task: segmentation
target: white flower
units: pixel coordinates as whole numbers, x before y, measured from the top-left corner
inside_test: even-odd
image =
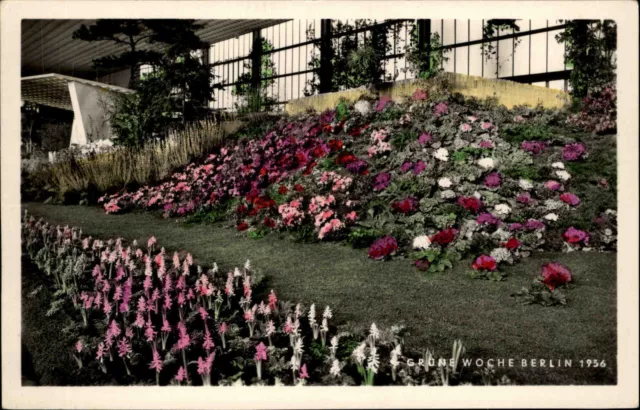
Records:
[[[441,148],[437,150],[433,155],[435,158],[445,162],[447,162],[449,158],[449,153],[447,149],[445,148]]]
[[[354,109],[362,115],[366,115],[370,113],[371,109],[371,107],[369,102],[365,100],[360,100],[354,104]]]
[[[511,258],[511,254],[509,250],[505,248],[496,248],[491,251],[490,256],[493,257],[496,261],[498,263],[505,261],[509,261]]]
[[[333,318],[332,317],[332,312],[329,306],[326,306],[325,311],[324,309],[323,317],[329,319]]]
[[[367,369],[371,370],[374,374],[377,374],[379,365],[380,364],[379,359],[379,357],[377,353],[377,348],[375,347],[371,347],[367,365]]]
[[[491,235],[497,237],[502,241],[508,240],[511,236],[511,233],[501,228],[499,228]]]
[[[493,169],[495,165],[494,160],[491,158],[490,158],[486,157],[488,158],[483,158],[479,160],[478,160],[477,164],[482,168],[486,170]]]
[[[337,336],[333,336],[330,342],[330,346],[329,348],[331,352],[332,356],[332,357],[336,355],[335,354],[338,348],[338,338]]]
[[[558,169],[563,169],[565,168],[563,163],[561,162],[556,162],[551,164],[552,167]]]
[[[533,185],[531,181],[523,179],[520,179],[519,182],[519,187],[524,190],[528,190],[527,191],[533,188]]]
[[[358,364],[362,364],[366,356],[365,353],[366,345],[363,341],[353,352],[352,355]]]
[[[605,214],[609,215],[613,215],[613,216],[617,215],[617,214],[616,210],[611,209],[607,209],[605,212]]]
[[[557,221],[558,219],[558,215],[554,213],[550,213],[546,215],[543,217],[547,220],[552,221]]]
[[[370,329],[370,336],[375,340],[379,338],[380,334],[378,329],[374,322],[371,326]]]
[[[309,309],[308,316],[310,325],[314,325],[316,322],[315,318],[316,314],[315,309],[315,304],[312,304]]]
[[[235,277],[239,277],[243,275],[242,274],[238,268],[236,267],[234,270],[233,276]]]
[[[477,191],[475,191],[473,195],[475,198],[480,199],[482,198],[482,195]]]
[[[295,354],[297,355],[301,355],[303,351],[304,346],[302,342],[302,338],[300,337],[298,337],[296,341],[293,349]]]
[[[568,172],[563,170],[560,170],[555,172],[555,173],[561,180],[565,181],[571,178],[571,176]]]
[[[456,197],[456,195],[454,191],[452,190],[446,190],[441,192],[441,198],[444,199],[451,199]]]
[[[442,188],[449,188],[452,184],[452,182],[450,178],[445,177],[438,179],[438,185]]]
[[[503,215],[501,216],[507,215],[511,212],[511,208],[506,204],[499,204],[494,207],[495,212],[499,215]]]
[[[249,259],[248,258],[244,265],[244,269],[246,270],[250,270],[251,268],[251,264]]]
[[[212,270],[212,274],[213,272],[214,274],[218,272],[219,270],[217,263],[214,262]]]
[[[557,210],[563,208],[565,204],[561,201],[556,200],[552,199],[547,199],[549,200],[545,200],[545,208],[548,210]]]
[[[395,369],[399,364],[399,360],[398,359],[401,354],[401,346],[399,343],[391,352],[391,357],[390,362],[391,366]]]
[[[325,316],[322,320],[321,328],[320,326],[321,331],[326,332],[329,330],[328,326],[328,322],[326,317]]]
[[[607,236],[612,236],[613,234],[612,230],[608,228],[606,230],[605,228],[604,234]]]
[[[341,367],[339,360],[335,359],[332,364],[331,368],[330,369],[330,374],[335,377],[339,376],[340,375]]]
[[[413,243],[413,248],[423,250],[428,249],[431,243],[430,238],[426,235],[421,235],[414,238]]]

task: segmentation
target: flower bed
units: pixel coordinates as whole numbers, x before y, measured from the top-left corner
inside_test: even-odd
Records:
[[[363,336],[340,332],[332,325],[333,313],[329,307],[321,309],[312,304],[308,309],[279,300],[273,290],[261,301],[254,299],[254,292],[259,290],[260,274],[249,263],[225,273],[215,265],[209,269],[196,265],[190,254],[180,253],[168,254],[151,236],[146,247],[125,243],[121,238],[104,241],[85,236],[76,228],[53,226],[25,215],[23,226],[23,245],[26,254],[50,280],[57,290],[49,314],[68,306],[73,306],[72,329],[77,335],[77,342],[69,348],[69,359],[82,366],[110,374],[121,374],[127,384],[161,384],[222,385],[239,384],[288,385],[315,384],[332,385],[383,384],[438,385],[477,383],[492,384],[509,384],[508,378],[497,379],[492,371],[486,369],[479,373],[460,372],[464,349],[460,341],[454,342],[452,353],[445,365],[437,365],[439,358],[430,349],[419,355],[403,351],[399,328],[381,330],[372,324],[367,335]]]
[[[334,111],[282,119],[273,130],[262,137],[230,142],[202,162],[191,164],[160,185],[144,187],[137,191],[102,197],[106,213],[123,212],[131,208],[160,209],[166,217],[210,214],[214,220],[230,219],[238,230],[259,238],[272,231],[286,232],[301,240],[345,240],[359,246],[372,246],[368,255],[381,260],[393,255],[411,256],[420,270],[442,271],[464,256],[493,258],[497,265],[513,262],[535,250],[616,250],[616,210],[604,206],[605,201],[587,204],[576,193],[584,188],[585,181],[574,183],[573,169],[589,166],[592,137],[578,133],[567,125],[566,113],[530,108],[505,109],[454,96],[436,99],[419,98],[399,104],[384,98],[376,103],[362,100],[350,107],[343,103]],[[615,203],[615,193],[605,179],[600,187],[602,196]],[[572,224],[588,207],[590,220]],[[380,245],[382,238],[395,246]],[[412,246],[419,237],[420,247]]]

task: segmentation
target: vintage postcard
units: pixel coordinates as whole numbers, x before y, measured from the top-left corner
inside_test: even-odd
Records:
[[[2,332],[3,408],[214,408],[635,407],[638,403],[638,4],[626,1],[534,2],[224,1],[8,1],[0,4],[2,23]]]

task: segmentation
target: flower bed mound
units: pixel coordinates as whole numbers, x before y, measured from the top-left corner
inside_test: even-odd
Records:
[[[231,141],[201,162],[191,164],[160,185],[146,186],[137,191],[103,197],[105,211],[112,214],[134,208],[161,210],[165,216],[188,216],[192,220],[225,220],[239,231],[257,239],[276,230],[302,241],[345,241],[357,247],[369,247],[371,258],[383,260],[397,254],[411,257],[420,270],[442,271],[463,257],[483,257],[484,263],[474,265],[477,270],[486,272],[503,263],[511,264],[535,251],[616,250],[615,138],[585,134],[567,122],[567,112],[521,107],[510,110],[453,95],[431,99],[419,98],[399,104],[386,99],[375,102],[362,100],[350,106],[343,102],[333,111],[282,118],[273,129],[262,136]],[[500,281],[501,275],[479,275]]]

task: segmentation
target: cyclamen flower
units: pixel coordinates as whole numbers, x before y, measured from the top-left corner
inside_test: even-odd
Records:
[[[402,200],[396,201],[391,204],[392,209],[398,212],[405,214],[409,213],[414,212],[418,209],[418,202],[414,197],[409,197]]]
[[[436,105],[434,109],[434,115],[437,117],[448,114],[449,112],[447,103],[441,102],[437,104]]]
[[[492,169],[495,167],[495,163],[493,159],[488,157],[484,157],[486,158],[478,159],[477,163],[480,167],[486,170]]]
[[[560,199],[564,202],[572,206],[576,206],[580,204],[580,199],[575,195],[571,193],[565,193],[561,195],[560,194]]]
[[[547,146],[548,145],[544,142],[540,141],[523,141],[521,145],[521,148],[525,151],[533,155],[536,155],[543,151]]]
[[[585,245],[588,245],[589,241],[589,234],[584,231],[570,227],[562,235],[565,242],[572,244],[576,244],[581,242]]]
[[[486,140],[484,140],[480,142],[479,145],[480,148],[487,148],[489,149],[494,148],[494,145],[492,141]]]
[[[500,186],[501,184],[501,176],[497,171],[486,176],[484,182],[485,186],[491,188],[495,188]]]
[[[473,196],[469,197],[459,197],[457,203],[465,209],[471,211],[477,214],[482,206],[482,202],[477,198]]]
[[[534,201],[532,198],[530,193],[526,192],[518,195],[518,196],[516,199],[518,202],[523,204],[526,205],[533,203]]]
[[[424,145],[432,141],[432,135],[428,133],[423,133],[419,135],[418,142],[422,145]]]
[[[440,231],[430,238],[432,243],[434,242],[440,244],[438,245],[444,246],[452,242],[459,231],[453,228],[449,228],[444,230]]]
[[[488,255],[482,255],[477,257],[475,261],[473,262],[472,267],[476,270],[486,270],[493,271],[497,268],[497,264],[495,259]]]
[[[368,253],[370,258],[376,260],[381,260],[386,258],[392,255],[396,252],[398,248],[397,244],[396,239],[388,235],[383,237],[376,240],[371,246]]]
[[[506,242],[501,245],[510,250],[514,250],[520,247],[523,244],[516,238],[512,237]]]
[[[544,264],[542,266],[542,271],[543,283],[552,291],[556,288],[564,285],[572,280],[572,276],[571,272],[568,268],[561,264],[556,262]]]
[[[544,223],[540,221],[534,219],[530,219],[525,222],[524,227],[527,230],[531,231],[535,230],[544,229],[545,227]]]
[[[409,171],[413,168],[413,163],[409,161],[405,161],[401,166],[400,168],[402,172],[406,172],[405,173]]]
[[[449,153],[447,149],[445,148],[439,148],[433,155],[434,157],[439,160],[445,162],[447,162],[449,158]]]
[[[303,380],[308,378],[309,376],[307,369],[306,364],[304,364],[300,367],[300,371],[298,377]]]
[[[579,143],[571,144],[566,145],[563,149],[562,156],[563,154],[563,160],[568,161],[574,161],[578,160],[582,158],[585,152],[585,148],[583,144]]]
[[[442,188],[449,188],[452,184],[452,182],[450,178],[443,177],[438,180],[438,185]]]
[[[483,213],[479,215],[478,216],[476,220],[478,224],[496,225],[500,224],[501,221],[496,217],[490,213]]]
[[[413,168],[413,173],[414,175],[418,175],[423,172],[426,168],[426,164],[422,161],[420,160],[416,162]]]
[[[544,183],[545,188],[546,188],[552,191],[555,191],[561,188],[561,184],[559,182],[552,180],[550,180]]]
[[[390,183],[391,179],[391,175],[388,173],[383,172],[378,174],[374,177],[374,183],[373,187],[375,191],[379,191],[385,189]]]
[[[460,130],[463,132],[467,132],[471,130],[472,128],[470,124],[464,123],[460,125]]]

